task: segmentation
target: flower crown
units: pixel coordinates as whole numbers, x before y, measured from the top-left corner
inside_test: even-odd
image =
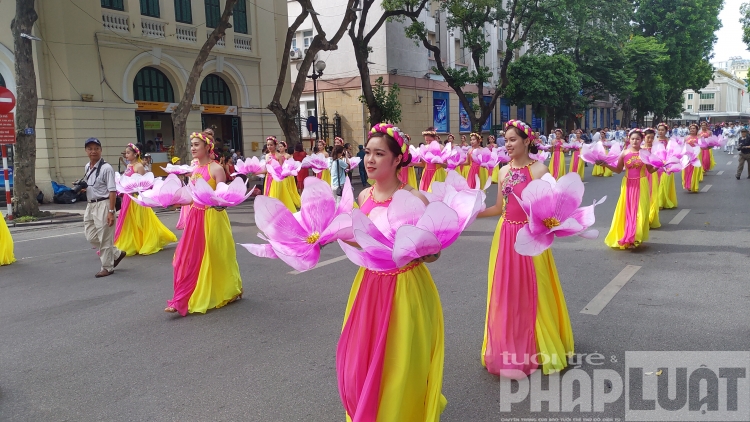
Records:
[[[643,137],[644,133],[640,128],[633,128],[635,129],[631,129],[628,133],[628,137],[632,136],[632,134],[637,133],[642,137]]]
[[[433,130],[425,130],[427,131],[423,131],[422,134],[424,136],[437,136],[437,132]]]
[[[411,161],[411,157],[408,151],[409,144],[407,140],[407,135],[401,131],[401,129],[391,124],[379,123],[372,127],[370,134],[367,139],[370,139],[374,133],[381,133],[386,134],[394,139],[399,145],[402,155],[402,162],[407,163]]]
[[[141,156],[141,152],[139,148],[134,144],[129,142],[127,146],[130,147],[135,153],[137,158]]]
[[[669,126],[665,123],[661,122],[663,123],[659,123],[656,127],[657,131],[660,127],[664,127],[668,132],[669,130]]]
[[[697,124],[693,123],[691,123],[688,127],[688,128],[695,127],[696,127],[697,130],[700,127]]]
[[[657,131],[653,128],[649,127],[643,130],[643,133],[646,134],[650,132],[650,133],[655,134],[656,132]]]
[[[470,139],[472,137],[477,137],[480,141],[480,143],[483,139],[483,138],[479,133],[473,132],[469,134]]]
[[[274,141],[274,144],[278,143],[276,137],[274,136],[268,136],[266,139],[266,141],[270,140]]]
[[[194,132],[190,135],[190,139],[196,138],[200,139],[210,147],[210,152],[213,152],[214,148],[214,142],[213,137],[204,133]]]
[[[506,133],[510,127],[514,127],[522,132],[527,135],[530,140],[532,144],[538,144],[538,138],[531,129],[529,125],[524,122],[520,120],[509,120],[505,125],[505,129]]]
[[[337,136],[337,137],[334,138],[334,142],[336,141],[340,141],[343,145],[344,143],[344,142],[343,138]]]

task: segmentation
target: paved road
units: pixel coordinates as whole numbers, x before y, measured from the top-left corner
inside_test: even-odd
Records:
[[[344,259],[297,276],[280,261],[262,260],[238,249],[246,299],[222,309],[181,319],[162,311],[173,290],[171,260],[175,245],[154,256],[127,258],[110,278],[94,279],[99,260],[82,235],[81,223],[30,230],[13,229],[18,263],[0,269],[0,421],[343,421],[334,368],[335,348],[355,266]],[[577,353],[601,353],[607,357],[603,367],[622,371],[625,351],[750,350],[748,269],[750,241],[747,210],[750,180],[734,180],[735,162],[719,152],[717,170],[708,174],[702,186],[712,185],[708,192],[692,194],[679,193],[680,208],[661,212],[662,229],[653,232],[649,244],[637,251],[613,251],[603,245],[619,192],[620,178],[592,178],[588,167],[585,203],[608,194],[607,202],[596,209],[600,240],[567,239],[556,242],[553,249],[574,329]],[[547,412],[532,413],[528,399],[507,412],[500,411],[500,382],[481,367],[479,359],[486,300],[486,273],[489,245],[497,220],[479,220],[431,269],[441,294],[445,317],[446,353],[443,391],[449,401],[443,421],[497,421],[509,417],[547,417]],[[598,315],[583,314],[582,310],[628,265],[640,267]],[[258,242],[251,207],[245,206],[229,211],[236,242]],[[602,412],[582,416],[623,418],[623,398]],[[322,262],[344,255],[336,245],[324,249]],[[178,214],[160,214],[167,226],[174,227]],[[691,209],[678,224],[666,224],[684,209]],[[590,373],[595,366],[584,364],[583,369]]]

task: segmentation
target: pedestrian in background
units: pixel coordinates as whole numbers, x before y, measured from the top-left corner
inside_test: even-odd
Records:
[[[303,168],[298,171],[297,177],[297,188],[299,193],[301,193],[304,187],[304,181],[309,175],[309,168]],[[293,155],[292,156],[295,161],[302,162],[307,155],[307,154],[304,150],[302,143],[298,142],[295,146]]]
[[[358,169],[362,184],[363,188],[369,187],[368,179],[365,166],[365,162],[364,158],[366,154],[365,150],[363,145],[359,145],[358,150],[357,157],[361,159],[358,165]]]
[[[739,163],[736,174],[736,179],[739,180],[744,168],[745,162],[748,162],[748,178],[750,178],[750,137],[748,134],[748,129],[743,127],[740,132],[740,136],[738,142],[738,157]]]

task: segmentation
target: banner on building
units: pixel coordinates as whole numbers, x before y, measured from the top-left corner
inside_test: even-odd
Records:
[[[525,122],[526,120],[526,105],[524,104],[519,104],[521,105],[517,105],[517,119]]]
[[[493,114],[495,113],[490,113],[487,119],[484,124],[483,123],[482,130],[483,132],[487,132],[491,131],[492,124],[493,120]],[[489,105],[492,99],[492,97],[488,96],[484,96],[483,99],[485,106]]]
[[[207,114],[233,115],[237,115],[237,106],[215,105],[208,105],[204,104],[202,113]]]
[[[502,97],[500,106],[501,118],[501,122],[504,123],[510,120],[510,114],[511,108],[510,103],[508,99],[503,98]]]
[[[444,92],[433,92],[433,125],[436,131],[442,133],[447,133],[450,131],[449,118],[449,94]]]
[[[471,121],[469,116],[462,103],[459,100],[459,128],[460,132],[472,132]],[[472,104],[471,98],[468,103]]]
[[[146,130],[160,130],[161,128],[161,121],[143,121],[143,129]]]
[[[167,113],[171,113],[175,110],[179,103],[154,102],[146,101],[136,101],[137,107],[137,111],[149,111]]]

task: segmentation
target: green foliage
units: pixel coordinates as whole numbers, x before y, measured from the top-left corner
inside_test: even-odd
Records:
[[[741,16],[739,21],[742,23],[743,33],[742,40],[750,51],[750,3],[745,3],[741,5],[740,12]]]
[[[646,114],[650,112],[662,112],[667,107],[666,100],[667,85],[664,81],[662,67],[669,59],[665,45],[659,42],[653,37],[634,36],[623,46],[622,53],[624,61],[624,71],[628,78],[627,83],[623,85],[615,92],[620,99],[635,110],[638,122],[642,123]],[[679,102],[680,109],[683,103]]]
[[[568,56],[560,54],[555,55],[533,54],[527,54],[508,66],[508,75],[509,83],[505,92],[505,97],[515,104],[533,104],[535,108],[535,113],[543,117],[566,116],[583,108],[580,94],[581,84],[580,76],[575,64]]]
[[[16,218],[14,221],[17,223],[25,223],[38,221],[38,218],[34,216],[23,216]]]
[[[395,83],[387,91],[384,82],[382,75],[375,81],[375,85],[373,87],[373,93],[376,102],[382,113],[381,122],[396,124],[400,123],[401,119],[401,103],[399,99],[400,87]],[[366,100],[363,96],[359,96],[360,102],[366,105]]]

